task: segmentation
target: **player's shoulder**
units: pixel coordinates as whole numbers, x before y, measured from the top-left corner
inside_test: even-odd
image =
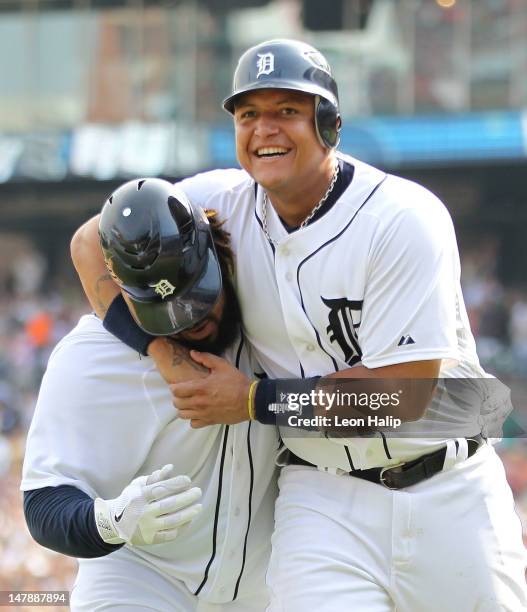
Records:
[[[337,158],[353,168],[352,180],[350,184],[352,191],[358,188],[368,189],[369,188],[374,189],[384,182],[387,176],[386,172],[349,155],[339,152],[338,151]]]
[[[385,186],[386,194],[387,199],[393,203],[397,208],[404,209],[433,209],[447,212],[447,209],[439,197],[423,185],[412,180],[408,179],[392,174],[388,174]]]
[[[233,168],[212,170],[196,174],[181,181],[178,184],[192,201],[196,204],[204,208],[213,208],[222,211],[222,209],[229,208],[235,205],[240,195],[247,191],[251,191],[254,187],[254,183],[250,176],[243,170]]]
[[[113,337],[104,327],[101,320],[93,313],[81,315],[76,325],[58,342],[55,350],[63,346],[75,343],[80,340],[88,340],[94,343],[109,340]]]
[[[386,201],[379,207],[383,220],[383,226],[388,227],[392,224],[409,237],[415,237],[418,232],[427,240],[448,243],[455,241],[455,235],[453,223],[450,213],[440,198],[426,187],[414,181],[390,174],[386,181]]]
[[[131,363],[140,362],[137,352],[120,341],[104,328],[102,322],[94,313],[81,316],[75,327],[57,343],[50,356],[48,368],[53,366],[63,368],[70,364],[77,364],[82,363],[84,368],[99,366],[103,369],[111,364],[122,363],[124,367],[129,367]]]
[[[365,194],[365,204],[361,210],[361,215],[369,215],[377,217],[382,225],[390,224],[396,218],[407,217],[450,220],[450,214],[441,199],[426,187],[416,182],[378,169],[368,164],[347,156],[343,156],[344,160],[353,165],[354,169],[353,181],[345,194],[352,198],[359,189]]]

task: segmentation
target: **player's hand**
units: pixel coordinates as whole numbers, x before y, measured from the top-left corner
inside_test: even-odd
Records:
[[[220,357],[207,353],[191,351],[191,358],[202,366],[210,370],[210,374],[202,379],[170,385],[174,404],[181,418],[190,420],[192,428],[199,428],[215,424],[235,424],[249,419],[247,401],[251,381],[236,368]]]
[[[119,497],[110,500],[96,499],[94,505],[96,526],[102,539],[109,544],[127,543],[137,545],[156,544],[172,540],[177,536],[178,528],[192,520],[201,510],[202,506],[196,502],[201,498],[201,488],[191,486],[191,479],[187,476],[181,475],[169,477],[173,470],[173,465],[169,464],[149,475],[136,478],[125,488]]]

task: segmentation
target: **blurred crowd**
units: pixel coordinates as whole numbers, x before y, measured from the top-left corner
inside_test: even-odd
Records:
[[[46,260],[35,250],[29,250],[14,258],[16,265],[4,267],[1,274],[0,309],[0,485],[2,493],[0,497],[0,590],[71,590],[76,570],[75,560],[40,547],[33,541],[25,525],[19,488],[26,435],[32,416],[40,382],[52,349],[59,339],[73,327],[81,314],[88,311],[88,306],[81,293],[79,284],[75,282],[64,283],[64,279],[49,279]]]
[[[480,360],[485,369],[494,374],[504,382],[520,381],[520,387],[524,387],[527,380],[527,291],[525,287],[507,287],[499,278],[498,269],[500,242],[495,238],[487,236],[478,238],[475,244],[461,248],[463,293]],[[512,394],[515,410],[513,414],[514,424],[509,429],[505,428],[505,437],[499,445],[498,450],[505,466],[508,480],[515,497],[517,510],[522,520],[524,531],[524,540],[527,546],[527,439],[525,435],[527,428],[527,405]]]
[[[500,281],[497,270],[497,263],[499,259],[499,243],[496,239],[486,238],[478,241],[478,246],[465,249],[462,253],[462,284],[465,301],[472,329],[476,338],[478,354],[482,363],[489,370],[500,375],[512,375],[527,379],[527,291],[525,287],[507,287]]]
[[[18,489],[26,434],[32,415],[41,378],[51,351],[59,339],[73,327],[81,314],[90,310],[73,275],[67,280],[50,278],[45,260],[34,250],[17,259],[17,265],[0,279],[3,284],[0,301],[0,480],[2,491],[0,498],[0,590],[26,589],[69,590],[74,582],[75,561],[43,549],[33,542],[25,526]],[[499,376],[527,379],[527,292],[502,286],[496,272],[497,244],[486,240],[484,245],[462,251],[463,265],[462,269],[464,293],[472,326],[476,336],[479,354],[486,368]],[[527,543],[527,451],[524,440],[520,436],[503,440],[499,447],[524,525]]]

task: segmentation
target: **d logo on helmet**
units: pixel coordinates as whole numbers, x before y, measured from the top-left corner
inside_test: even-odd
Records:
[[[258,70],[256,77],[257,78],[263,75],[271,74],[274,70],[274,55],[269,52],[260,54],[258,54],[257,66]]]
[[[149,284],[150,287],[154,288],[155,293],[161,296],[162,300],[168,297],[174,293],[177,288],[167,280],[162,278],[158,283],[154,284]]]

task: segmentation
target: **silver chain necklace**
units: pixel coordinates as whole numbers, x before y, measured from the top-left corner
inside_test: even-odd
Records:
[[[339,165],[337,161],[333,175],[329,186],[322,198],[315,206],[307,216],[301,223],[297,229],[301,229],[307,226],[316,213],[326,201],[333,189],[337,180],[339,172]],[[268,198],[267,194],[264,190],[262,208],[262,225],[264,233],[269,242],[273,244],[277,244],[277,241],[272,238],[271,237],[268,230],[267,216]]]

